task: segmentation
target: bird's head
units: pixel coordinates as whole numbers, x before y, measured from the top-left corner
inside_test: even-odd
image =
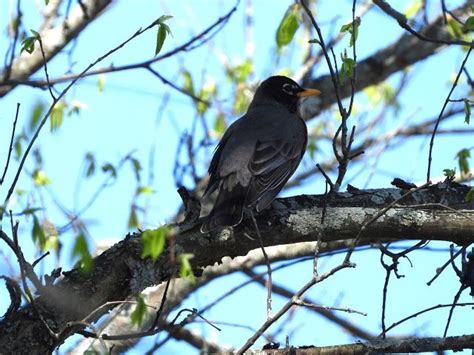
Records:
[[[296,112],[298,106],[298,102],[301,98],[320,94],[320,91],[316,89],[307,89],[303,88],[290,78],[283,76],[272,76],[261,83],[256,92],[253,100],[251,106],[254,106],[264,102],[275,101],[283,105],[288,108],[290,112]]]

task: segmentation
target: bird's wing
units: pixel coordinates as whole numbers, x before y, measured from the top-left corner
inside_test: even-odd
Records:
[[[295,171],[304,153],[305,141],[294,141],[274,140],[276,141],[257,142],[253,155],[248,167],[253,176],[251,185],[247,200],[249,204],[257,203],[257,210],[264,209],[274,198]]]
[[[227,142],[231,136],[233,129],[232,124],[227,130],[219,143],[216,148],[212,159],[210,163],[208,171],[210,178],[208,185],[203,195],[208,195],[215,191],[219,185],[219,181],[220,177],[218,172],[218,168],[221,158],[222,152]]]

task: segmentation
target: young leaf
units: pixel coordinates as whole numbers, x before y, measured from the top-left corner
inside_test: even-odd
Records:
[[[151,186],[141,186],[137,188],[136,195],[144,194],[145,195],[151,195],[156,192],[155,191]]]
[[[51,180],[49,179],[44,171],[40,169],[35,169],[32,176],[34,184],[37,186],[45,186],[51,184]]]
[[[404,13],[407,19],[408,18],[409,19],[413,17],[419,12],[422,7],[423,4],[421,0],[415,0],[405,9]]]
[[[315,153],[317,149],[316,140],[314,139],[310,139],[308,143],[307,150],[311,159],[314,159]]]
[[[471,110],[470,104],[469,100],[465,98],[464,100],[465,116],[465,122],[466,124],[470,124]]]
[[[110,173],[112,177],[116,178],[117,176],[117,172],[115,167],[110,163],[105,163],[101,168],[104,173],[110,172],[108,173]]]
[[[150,256],[154,262],[162,252],[164,248],[167,236],[170,232],[169,226],[164,226],[154,230],[147,230],[141,234],[142,248],[142,253],[141,257],[144,258]]]
[[[179,257],[180,267],[179,274],[181,278],[188,278],[192,281],[194,282],[195,278],[190,261],[190,260],[193,256],[193,254],[185,253],[181,253],[183,254],[179,254],[178,259]]]
[[[136,206],[133,204],[131,207],[130,213],[128,221],[128,228],[130,229],[134,229],[138,227],[138,217],[136,209]]]
[[[456,157],[458,158],[458,162],[461,174],[462,175],[466,175],[468,174],[470,169],[469,167],[469,163],[468,158],[470,158],[470,151],[467,149],[462,149],[457,153]]]
[[[98,81],[97,85],[99,92],[105,91],[104,90],[105,86],[106,78],[105,74],[100,74],[98,77]]]
[[[29,130],[32,131],[36,128],[43,114],[45,106],[43,102],[39,101],[35,105],[32,112],[29,124]]]
[[[277,47],[280,48],[289,44],[292,40],[299,26],[298,16],[299,10],[299,6],[296,4],[294,4],[289,7],[281,21],[276,33],[276,39]]]
[[[32,238],[34,242],[38,245],[41,250],[43,250],[46,243],[46,236],[44,231],[36,215],[33,215],[33,221]]]
[[[171,31],[168,25],[163,22],[173,17],[171,16],[162,15],[155,23],[159,26],[158,27],[155,50],[155,57],[160,52],[162,48],[167,35],[171,35]]]
[[[135,177],[138,183],[140,180],[140,173],[142,169],[140,162],[138,159],[131,157],[128,159],[131,161],[133,170],[135,174]]]
[[[92,271],[93,265],[93,259],[89,251],[86,239],[83,233],[81,231],[76,237],[72,253],[72,257],[79,257],[79,267],[84,273],[88,273]]]
[[[359,17],[356,17],[354,21],[349,23],[342,26],[340,30],[341,33],[347,32],[351,34],[350,39],[349,46],[353,46],[356,41],[358,37],[358,29],[360,25],[361,21]]]
[[[340,81],[342,82],[346,79],[344,78],[349,78],[353,77],[355,66],[355,62],[352,58],[348,57],[346,53],[340,57],[342,58],[342,63],[341,68],[339,72]]]
[[[66,106],[64,102],[60,101],[56,103],[51,112],[50,121],[51,125],[50,126],[51,133],[52,132],[58,129],[62,124],[64,117],[64,110]]]
[[[96,167],[96,163],[94,155],[90,152],[87,152],[85,158],[85,175],[86,177],[90,177],[95,173]]]
[[[189,93],[193,95],[195,94],[192,76],[191,75],[189,71],[185,70],[182,73],[184,80],[183,89]]]
[[[465,201],[469,203],[469,202],[473,201],[474,197],[474,187],[471,187],[471,188],[468,192],[465,197]]]
[[[23,39],[20,53],[23,53],[21,52],[25,51],[30,54],[35,50],[35,44],[36,40],[38,40],[40,36],[39,33],[33,30],[30,31],[33,33],[33,36],[27,37]]]
[[[445,168],[447,169],[443,169],[444,176],[447,178],[452,179],[455,177],[455,169],[451,169]]]
[[[463,28],[464,31],[467,32],[474,31],[474,16],[470,16],[465,22]]]
[[[215,132],[215,136],[219,138],[223,135],[227,127],[225,120],[225,116],[221,113],[219,113],[216,118],[214,123],[213,132],[214,134]]]
[[[463,35],[463,30],[461,24],[456,20],[450,16],[446,16],[448,17],[447,24],[447,30],[450,37],[454,39],[458,39],[462,37]]]
[[[140,294],[136,296],[136,299],[137,303],[134,310],[133,311],[130,316],[131,318],[132,325],[139,326],[142,324],[144,317],[146,313],[146,307],[143,296]]]

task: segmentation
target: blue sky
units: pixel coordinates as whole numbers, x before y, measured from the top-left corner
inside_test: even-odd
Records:
[[[144,228],[153,228],[173,217],[181,203],[171,174],[180,132],[191,129],[195,115],[191,99],[172,90],[143,69],[106,74],[104,92],[97,89],[97,77],[82,79],[67,96],[68,103],[76,99],[86,106],[79,116],[67,117],[60,130],[52,133],[44,129],[37,143],[45,159],[44,169],[52,182],[51,188],[65,206],[82,207],[104,179],[100,176],[81,182],[81,191],[75,196],[74,191],[85,153],[93,150],[98,161],[115,163],[132,150],[144,167],[143,178],[147,182],[150,146],[157,145],[152,186],[156,192],[148,202]],[[163,14],[175,16],[168,22],[174,35],[167,39],[162,51],[166,52],[206,27],[233,6],[233,1],[176,2],[139,0],[135,2],[117,2],[110,10],[82,33],[74,52],[74,72],[78,72],[102,54]],[[218,86],[217,101],[229,110],[231,90],[222,66],[222,57],[235,64],[245,60],[244,9],[247,1],[241,1],[237,12],[226,27],[209,45],[158,63],[154,68],[167,78],[182,86],[181,67],[191,72],[196,86],[214,81]],[[340,313],[366,329],[379,329],[380,307],[384,273],[378,261],[379,252],[365,251],[355,255],[356,270],[345,270],[310,291],[308,295],[326,306],[344,306],[370,313],[367,317]],[[389,112],[377,130],[388,131],[403,122],[412,123],[438,114],[449,89],[450,82],[465,53],[455,48],[446,50],[418,66],[408,89],[399,97],[403,107],[398,113]],[[405,261],[401,266],[407,277],[392,282],[389,297],[392,306],[388,316],[388,323],[427,306],[439,303],[450,303],[458,287],[457,280],[449,270],[431,287],[423,286],[447,257],[447,253],[429,253],[421,250],[412,256],[413,268]],[[258,81],[285,69],[296,70],[300,62],[299,35],[279,59],[276,54],[275,33],[280,20],[291,1],[253,1],[255,55],[253,79]],[[136,186],[133,170],[126,166],[113,186],[105,191],[83,217],[89,222],[90,245],[105,239],[119,240],[126,234],[131,202]],[[362,187],[388,187],[393,175],[419,182],[425,178],[427,155],[427,137],[422,137],[384,154],[370,180],[370,168],[353,178],[359,167],[349,171],[348,180],[351,184]],[[208,319],[250,324],[257,328],[265,319],[265,290],[254,284],[233,296],[209,314]],[[298,309],[287,330],[296,329],[292,339],[294,345],[314,344],[325,345],[354,341],[317,316]],[[372,10],[362,21],[358,43],[358,57],[362,59],[395,40],[402,32],[394,21],[386,21],[380,11]],[[27,124],[33,107],[38,102],[50,102],[49,92],[25,88],[17,88],[2,100],[0,111],[0,140],[7,142],[10,136],[10,128],[17,101],[21,103],[19,129]],[[153,57],[155,32],[151,31],[131,43],[99,65],[118,65],[143,61]],[[437,137],[432,176],[441,176],[443,168],[457,166],[455,155],[460,149],[472,145],[472,137]],[[334,33],[350,18],[351,1],[340,1],[335,9],[334,2],[320,1],[316,13],[325,33]],[[419,335],[441,336],[447,312],[443,310],[433,315],[411,321],[406,328],[400,327],[396,334],[412,334],[415,328]],[[188,306],[197,308],[246,277],[237,275],[214,281],[186,301]],[[275,281],[297,290],[309,277],[312,265],[304,263],[275,274]],[[467,309],[456,311],[450,334],[465,334],[474,332]],[[323,193],[324,187],[321,176],[313,176],[301,187],[285,191],[283,195]],[[245,330],[224,327],[217,339],[224,344],[240,344],[251,334]],[[368,117],[363,113],[370,110],[365,94],[361,93],[357,97],[353,122],[360,124]],[[51,77],[63,74],[67,68],[67,54],[59,54],[48,66]],[[22,240],[32,259],[35,253],[30,240],[31,220],[21,221]],[[36,29],[38,18],[30,0],[24,3],[26,27]],[[60,224],[65,220],[51,204],[51,198],[44,192],[47,208],[43,216]],[[192,351],[181,342],[168,345],[162,353]],[[27,174],[23,174],[17,187],[28,189],[31,183]],[[71,248],[72,233],[61,237],[66,250]],[[214,330],[205,325],[192,326],[212,337]],[[341,255],[324,258],[328,267],[340,261]],[[159,111],[163,97],[170,92],[170,100],[165,110]],[[463,120],[461,116],[443,127],[460,127]],[[198,167],[200,175],[205,172],[209,152]],[[0,41],[0,53],[4,53],[8,43],[4,36]],[[328,72],[323,62],[315,72],[315,76]],[[0,156],[2,163],[8,147],[4,143],[0,147]],[[0,16],[0,28],[6,28],[7,13]],[[329,149],[323,146],[315,159],[322,159]],[[139,349],[147,349],[152,339],[144,339]],[[51,257],[43,266],[47,272],[54,262]],[[348,43],[347,37],[335,51],[340,52]],[[71,265],[67,250],[62,265]],[[274,309],[285,301],[275,296]],[[7,300],[6,290],[0,289],[0,299]],[[401,10],[410,2],[397,3],[397,9]],[[394,85],[400,77],[396,75],[388,80]],[[2,265],[0,273],[8,273],[8,266]],[[215,110],[211,108],[208,116],[211,123]],[[31,171],[33,160],[31,156],[26,167]],[[446,248],[447,244],[431,243],[435,247]],[[461,301],[471,301],[466,292]],[[16,166],[14,161],[9,176],[15,172]],[[332,19],[339,21],[334,27],[329,24]],[[322,114],[335,116],[332,109]],[[2,187],[0,198],[4,198],[6,190]],[[34,77],[44,78],[41,70]],[[236,118],[228,114],[227,123]],[[364,137],[356,137],[356,143],[363,141]]]

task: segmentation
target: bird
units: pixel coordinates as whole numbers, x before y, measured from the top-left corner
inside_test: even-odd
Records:
[[[259,85],[246,113],[229,126],[217,146],[208,169],[209,181],[202,198],[207,197],[217,190],[217,198],[208,216],[204,218],[200,229],[202,233],[221,230],[227,227],[233,227],[241,223],[245,208],[259,212],[269,206],[297,168],[304,154],[307,144],[307,127],[298,110],[302,98],[320,94],[320,90],[303,88],[293,80],[285,76],[271,76]]]

